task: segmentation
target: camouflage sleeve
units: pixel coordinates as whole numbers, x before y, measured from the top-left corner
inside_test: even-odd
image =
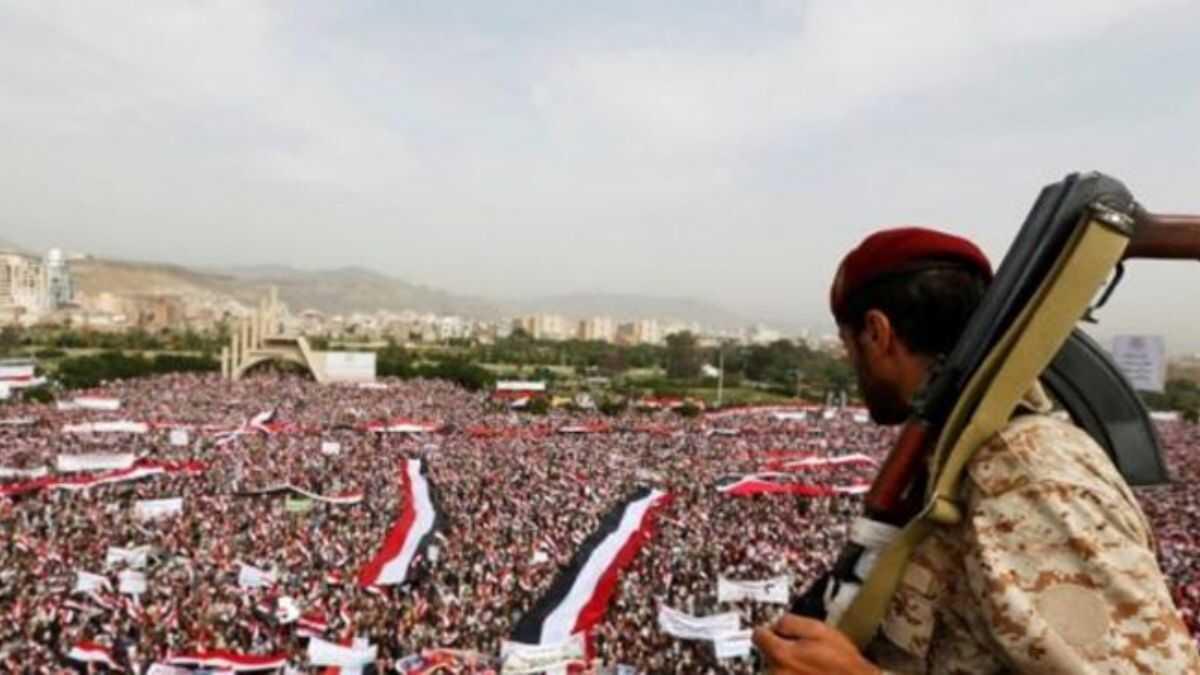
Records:
[[[965,570],[970,593],[977,602],[988,639],[1014,670],[1024,673],[1200,673],[1196,648],[1176,611],[1150,545],[1150,538],[1139,515],[1115,496],[1077,483],[1054,480],[1021,483],[1003,491],[973,495],[966,531],[968,542]]]

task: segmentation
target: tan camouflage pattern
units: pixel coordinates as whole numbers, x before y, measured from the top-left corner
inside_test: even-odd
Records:
[[[963,481],[966,516],[960,525],[938,531],[919,546],[868,655],[887,672],[944,674],[1011,673],[1199,673],[1200,667],[1196,646],[1179,617],[1155,557],[1151,530],[1131,491],[1101,448],[1080,429],[1040,413],[1016,418],[973,457]]]

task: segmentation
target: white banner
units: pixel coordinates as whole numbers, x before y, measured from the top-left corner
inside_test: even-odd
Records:
[[[702,617],[695,617],[661,604],[658,617],[660,629],[668,634],[681,639],[690,640],[712,640],[723,634],[739,630],[740,626],[739,613],[731,612]]]
[[[1167,364],[1165,340],[1163,336],[1131,335],[1120,335],[1113,339],[1112,359],[1137,391],[1164,392],[1167,372]]]
[[[344,668],[360,668],[375,661],[377,653],[377,647],[363,641],[356,640],[355,646],[349,647],[331,643],[316,637],[309,638],[308,651],[309,664],[315,666],[334,666]]]
[[[265,570],[249,565],[243,563],[240,568],[238,580],[239,587],[244,588],[263,588],[273,586],[276,582],[275,575]]]
[[[742,581],[728,579],[722,576],[718,580],[718,601],[723,603],[747,601],[785,605],[789,603],[790,588],[793,578],[785,575],[761,581]]]
[[[340,455],[341,451],[341,446],[340,442],[326,441],[321,442],[321,454],[328,456],[333,456]]]
[[[151,546],[142,546],[133,548],[108,547],[105,562],[106,566],[113,566],[123,564],[130,568],[139,569],[146,567],[149,556],[153,550]]]
[[[178,668],[157,663],[151,665],[146,675],[192,675],[193,671],[188,669]]]
[[[65,433],[131,433],[144,434],[149,430],[148,424],[126,420],[116,421],[99,422],[65,425],[62,430]]]
[[[102,411],[115,411],[120,409],[121,405],[121,400],[112,398],[88,397],[76,397],[73,402],[74,407],[85,410]]]
[[[296,622],[301,616],[301,611],[295,600],[289,596],[283,596],[278,599],[275,615],[280,624],[287,625]]]
[[[100,590],[111,590],[111,585],[108,579],[104,576],[81,571],[76,571],[77,578],[72,593],[89,593]]]
[[[172,429],[169,433],[169,442],[171,446],[178,447],[185,447],[189,444],[190,440],[189,432],[185,429]]]
[[[543,392],[546,391],[546,383],[543,381],[497,381],[495,388],[496,391]]]
[[[92,453],[94,454],[71,455],[59,455],[56,459],[56,470],[65,473],[72,472],[110,470],[120,470],[132,467],[136,459],[133,453]]]
[[[367,382],[374,381],[376,377],[376,352],[324,352],[324,373],[330,382]]]
[[[183,502],[183,498],[169,498],[165,499],[141,500],[135,503],[135,516],[141,520],[151,520],[164,517],[168,517],[182,512]]]
[[[750,655],[752,646],[752,630],[747,629],[725,633],[718,636],[713,640],[715,655],[718,660],[746,657]]]
[[[505,675],[522,675],[564,669],[572,662],[586,661],[586,646],[583,634],[575,634],[565,641],[557,644],[547,645],[533,645],[517,642],[501,641],[501,672]]]
[[[118,575],[119,587],[118,589],[121,594],[140,595],[145,593],[147,589],[147,582],[145,574],[139,571],[131,570],[123,570]]]
[[[7,467],[0,467],[0,478],[40,478],[45,476],[48,472],[47,467],[40,467],[33,469],[22,469]]]

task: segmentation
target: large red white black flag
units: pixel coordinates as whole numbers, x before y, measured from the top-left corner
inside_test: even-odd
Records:
[[[402,506],[399,517],[387,535],[378,553],[359,573],[359,584],[364,587],[402,584],[406,580],[409,569],[416,556],[424,552],[443,519],[435,499],[433,488],[423,472],[421,460],[408,459],[401,473],[401,490]]]
[[[629,565],[652,533],[654,515],[670,498],[670,494],[642,487],[603,517],[598,528],[585,540],[567,568],[559,574],[545,594],[519,621],[513,631],[512,640],[526,644],[546,645],[563,643],[574,634],[588,630],[602,619],[616,586],[620,572]]]
[[[803,483],[794,481],[795,475],[777,472],[764,472],[760,473],[725,477],[717,481],[716,489],[727,496],[744,497],[763,494],[787,494],[805,497],[826,497],[863,494],[869,490],[869,483],[860,481],[843,484],[821,483]]]

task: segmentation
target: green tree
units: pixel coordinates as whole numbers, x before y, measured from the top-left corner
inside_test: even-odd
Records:
[[[690,332],[686,331],[669,335],[666,340],[665,365],[668,377],[675,379],[694,379],[699,375],[702,363],[702,356],[698,346],[697,337]]]
[[[21,335],[19,329],[15,326],[10,325],[0,328],[0,355],[9,355],[21,344]]]
[[[544,415],[548,413],[550,409],[550,402],[548,398],[544,396],[534,396],[527,405],[527,411],[536,415]]]

